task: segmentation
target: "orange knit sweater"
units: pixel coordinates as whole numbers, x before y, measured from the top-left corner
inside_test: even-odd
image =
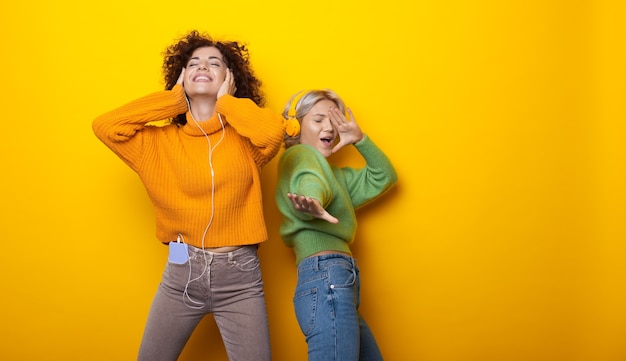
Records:
[[[190,117],[182,85],[176,85],[172,90],[153,93],[100,116],[93,121],[95,135],[139,175],[155,208],[156,220],[156,236],[162,243],[167,243],[182,235],[186,243],[199,247],[216,247],[255,244],[265,241],[267,236],[263,213],[260,177],[261,170],[279,151],[283,138],[282,117],[268,109],[260,108],[249,99],[242,99],[227,95],[220,97],[216,104],[216,113],[211,119],[199,123],[204,133]],[[169,125],[161,127],[147,125],[147,123],[168,119],[186,112],[188,121],[184,126]],[[224,125],[222,129],[217,113],[221,114]],[[212,177],[210,162],[215,170]]]

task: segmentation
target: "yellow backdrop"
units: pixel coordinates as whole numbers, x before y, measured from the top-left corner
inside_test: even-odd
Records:
[[[93,136],[90,124],[95,116],[161,87],[161,50],[192,28],[247,43],[270,107],[278,112],[292,93],[303,88],[329,87],[343,95],[363,129],[386,151],[399,172],[399,184],[388,195],[359,212],[360,227],[354,249],[362,268],[362,311],[373,329],[387,360],[462,361],[621,361],[626,359],[626,139],[624,25],[624,1],[515,0],[384,1],[363,0],[195,2],[137,1],[77,2],[79,1],[4,1],[0,7],[4,125],[0,134],[3,174],[0,178],[2,247],[0,251],[0,360],[134,360],[148,310],[166,260],[166,250],[154,237],[153,211],[138,177]],[[263,173],[269,239],[260,250],[265,281],[274,360],[305,360],[306,346],[295,321],[291,301],[295,280],[294,258],[278,237],[279,216],[273,200],[276,160]],[[227,360],[213,320],[207,318],[194,333],[180,360]],[[361,164],[356,152],[348,151],[334,160],[344,164]]]

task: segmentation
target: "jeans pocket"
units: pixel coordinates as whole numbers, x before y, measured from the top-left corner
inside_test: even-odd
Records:
[[[357,279],[357,274],[358,270],[350,262],[342,260],[342,262],[337,262],[329,266],[328,271],[328,277],[330,285],[334,288],[348,288],[353,287]]]
[[[249,272],[254,271],[260,268],[260,264],[259,259],[257,256],[247,256],[231,261],[231,264],[235,265],[239,270],[245,272]]]
[[[315,329],[315,317],[317,305],[318,288],[310,288],[296,293],[293,300],[296,317],[299,325],[303,334],[307,336]]]
[[[181,264],[173,263],[168,261],[168,262],[162,276],[162,285],[167,288],[173,290],[180,291],[184,290],[186,284],[189,278],[190,272],[190,266],[188,261],[186,264]]]

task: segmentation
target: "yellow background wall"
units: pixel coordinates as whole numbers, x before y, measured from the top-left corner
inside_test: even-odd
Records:
[[[146,316],[166,259],[166,249],[154,239],[153,211],[137,176],[97,140],[90,129],[93,117],[161,87],[161,50],[190,29],[206,30],[216,37],[246,41],[271,107],[278,112],[292,93],[303,88],[328,87],[338,91],[352,108],[362,128],[385,150],[399,171],[400,182],[388,195],[359,212],[360,226],[354,251],[362,267],[362,310],[376,334],[386,360],[457,361],[621,361],[626,360],[626,98],[624,1],[517,0],[375,1],[363,0],[195,2],[135,1],[80,2],[35,0],[2,2],[0,10],[3,127],[0,136],[3,172],[0,181],[2,247],[0,251],[0,360],[135,360]],[[260,250],[265,281],[274,360],[305,360],[306,347],[296,323],[290,300],[296,280],[292,254],[277,237],[279,217],[273,201],[275,161],[263,173],[270,240]],[[194,334],[180,360],[227,360],[212,319],[207,317]],[[334,161],[358,165],[357,154],[349,150]]]

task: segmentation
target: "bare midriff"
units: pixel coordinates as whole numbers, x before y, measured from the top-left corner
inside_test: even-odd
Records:
[[[243,247],[244,246],[227,246],[223,247],[218,247],[214,248],[206,247],[202,249],[205,251],[215,253],[226,253],[234,251],[239,249]]]
[[[321,251],[313,254],[307,257],[307,258],[312,257],[325,255],[334,254],[339,254],[351,257],[351,254],[344,252],[331,250],[327,250],[325,251]]]

